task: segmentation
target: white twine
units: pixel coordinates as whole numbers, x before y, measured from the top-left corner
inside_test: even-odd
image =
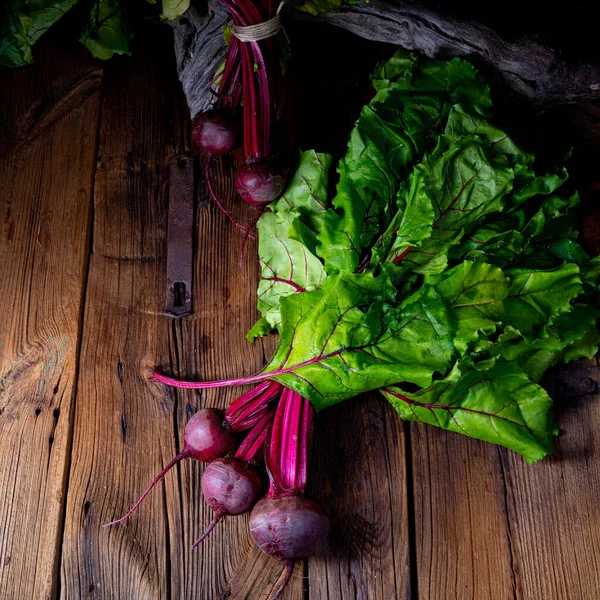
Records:
[[[247,26],[238,26],[233,24],[231,27],[232,34],[241,42],[254,42],[269,38],[277,35],[282,28],[280,20],[279,14],[285,2],[281,2],[278,8],[276,15],[272,18],[264,22]]]

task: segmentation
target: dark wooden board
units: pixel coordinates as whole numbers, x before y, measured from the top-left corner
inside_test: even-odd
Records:
[[[273,337],[249,345],[243,336],[255,319],[256,245],[251,240],[242,269],[239,265],[240,235],[208,199],[201,184],[196,217],[194,273],[194,314],[179,321],[164,316],[169,164],[173,156],[190,151],[188,117],[171,58],[161,50],[160,38],[126,57],[102,65],[80,54],[76,60],[54,53],[26,70],[8,72],[1,89],[3,143],[0,158],[0,296],[4,309],[0,324],[0,598],[139,599],[268,599],[280,582],[284,569],[253,546],[245,517],[225,519],[201,549],[192,552],[191,544],[212,517],[199,492],[202,467],[189,461],[172,471],[125,525],[101,527],[131,506],[150,480],[181,447],[185,425],[197,407],[226,405],[242,390],[175,391],[148,380],[148,368],[156,364],[179,377],[208,379],[255,373],[266,363],[275,345]],[[378,395],[358,398],[319,415],[315,433],[311,490],[326,501],[333,520],[329,544],[311,560],[298,564],[285,600],[408,599],[528,600],[532,598],[596,600],[600,586],[600,486],[598,366],[596,362],[571,366],[558,376],[578,384],[554,384],[561,434],[554,457],[532,466],[505,450],[417,424],[403,424]],[[231,165],[226,159],[213,164],[214,183],[239,220],[250,222],[253,210],[234,202]],[[358,64],[340,73],[333,97],[364,99],[351,74],[369,72]],[[598,213],[591,211],[583,229],[589,249],[597,249]],[[336,118],[340,128],[350,126],[354,112],[349,104]],[[328,84],[324,68],[310,81],[320,91]],[[305,147],[318,122],[304,129],[297,131]],[[352,56],[370,56],[367,42],[360,42]],[[344,141],[341,133],[335,140],[336,151]]]
[[[2,73],[0,108],[3,126],[0,147],[0,414],[0,599],[45,599],[55,596],[68,468],[70,458],[73,415],[90,224],[100,102],[101,72],[87,54],[65,54],[50,48],[34,69]]]

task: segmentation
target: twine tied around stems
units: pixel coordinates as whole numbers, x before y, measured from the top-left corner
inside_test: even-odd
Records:
[[[231,28],[232,33],[240,42],[254,42],[266,39],[277,35],[282,28],[279,15],[282,8],[285,2],[281,2],[274,17],[264,22],[246,26],[232,25]]]

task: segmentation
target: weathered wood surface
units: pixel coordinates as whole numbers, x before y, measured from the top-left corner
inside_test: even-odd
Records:
[[[331,24],[374,42],[382,42],[417,51],[431,58],[463,57],[489,67],[489,75],[497,77],[507,90],[535,106],[542,107],[579,101],[600,99],[600,64],[583,60],[576,64],[565,61],[559,50],[548,47],[532,39],[509,41],[503,39],[493,30],[476,22],[456,17],[439,9],[417,2],[394,0],[371,0],[367,2],[343,3],[339,13],[322,15],[318,17],[296,10],[284,11],[284,21],[297,20]],[[208,6],[205,10],[193,5],[179,20],[173,23],[174,43],[178,72],[192,116],[204,110],[215,101],[209,85],[216,68],[223,60],[226,50],[222,28],[228,17],[220,0],[208,0]]]
[[[148,367],[157,364],[180,377],[213,378],[255,373],[273,351],[273,338],[248,345],[243,336],[255,319],[256,249],[251,241],[242,270],[238,267],[239,235],[201,190],[196,220],[194,315],[178,321],[164,316],[167,210],[170,158],[189,151],[189,122],[172,64],[155,42],[133,57],[99,65],[87,58],[41,60],[29,69],[5,73],[0,93],[6,136],[0,161],[0,297],[4,309],[0,319],[0,599],[133,599],[267,600],[279,583],[283,568],[253,547],[245,517],[225,519],[201,549],[192,552],[191,544],[211,518],[198,486],[203,468],[189,461],[171,472],[127,523],[107,529],[101,525],[123,513],[181,446],[185,423],[199,406],[225,406],[239,390],[172,391],[148,380]],[[555,456],[532,466],[504,450],[418,424],[402,424],[381,397],[361,397],[319,415],[315,436],[312,488],[330,507],[333,527],[327,548],[305,564],[298,564],[284,600],[459,599],[527,600],[531,598],[597,600],[600,574],[600,456],[597,450],[600,425],[600,369],[595,361],[564,369],[553,382],[562,432]],[[214,163],[215,183],[241,221],[250,221],[252,210],[234,203],[230,165],[227,160]],[[585,238],[593,249],[598,230],[598,215],[585,220]]]
[[[83,294],[85,285],[94,167],[96,156],[101,74],[94,62],[84,55],[74,56],[49,49],[34,69],[4,72],[0,77],[2,126],[0,169],[0,378],[0,599],[47,599],[55,596],[71,439]]]

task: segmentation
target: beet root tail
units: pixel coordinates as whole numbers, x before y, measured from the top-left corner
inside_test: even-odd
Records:
[[[192,549],[194,549],[204,541],[212,531],[219,521],[220,521],[224,515],[216,513],[214,517],[202,535],[196,540],[192,546]]]
[[[120,518],[103,525],[103,527],[111,526],[122,522],[128,518],[139,506],[157,483],[162,480],[169,470],[188,455],[187,450],[183,450],[167,464],[165,468],[156,476],[148,487],[135,504],[130,509],[127,513]]]
[[[288,559],[285,564],[286,564],[286,572],[284,580],[282,584],[275,593],[270,600],[277,600],[281,595],[287,586],[292,576],[294,568],[294,561]]]

